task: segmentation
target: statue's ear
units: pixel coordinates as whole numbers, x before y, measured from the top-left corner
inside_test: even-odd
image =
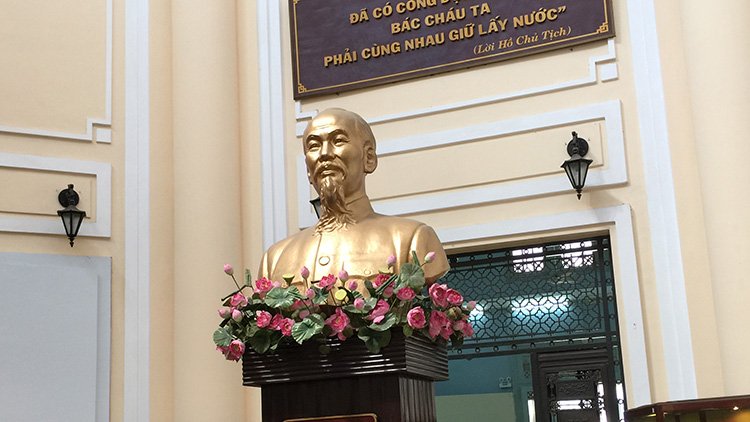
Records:
[[[373,143],[370,141],[366,141],[364,148],[364,167],[365,173],[369,174],[374,172],[377,166],[377,155]]]

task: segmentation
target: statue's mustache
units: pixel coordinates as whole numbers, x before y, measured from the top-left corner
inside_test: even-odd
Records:
[[[320,178],[323,172],[334,170],[343,173],[344,175],[346,170],[344,166],[334,161],[325,161],[317,165],[313,174],[315,178]]]

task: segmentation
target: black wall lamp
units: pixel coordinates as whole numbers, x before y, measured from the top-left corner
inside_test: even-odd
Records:
[[[576,191],[578,199],[580,200],[582,190],[585,184],[587,174],[589,167],[594,160],[583,158],[587,153],[589,149],[587,141],[582,138],[579,138],[576,132],[572,132],[573,139],[567,145],[567,151],[570,156],[561,166],[565,171],[569,179],[572,186]]]
[[[74,184],[69,184],[67,189],[62,190],[58,196],[58,201],[64,208],[57,211],[62,220],[66,234],[70,241],[70,246],[73,247],[75,238],[78,234],[81,225],[86,215],[85,211],[79,210],[76,206],[79,202],[79,195],[74,189]]]

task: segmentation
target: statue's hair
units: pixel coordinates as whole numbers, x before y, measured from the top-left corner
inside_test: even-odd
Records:
[[[340,108],[328,108],[317,114],[312,120],[313,121],[319,117],[327,114],[341,116],[353,122],[353,127],[356,131],[363,139],[364,143],[370,142],[374,150],[376,150],[376,139],[369,125],[364,118],[363,118],[358,114],[354,112]]]

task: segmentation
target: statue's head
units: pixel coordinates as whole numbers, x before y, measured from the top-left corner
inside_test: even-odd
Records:
[[[337,108],[331,108],[323,111],[313,118],[303,134],[303,146],[308,179],[320,196],[323,209],[323,215],[318,225],[318,230],[332,230],[352,222],[346,201],[358,198],[365,194],[365,176],[374,171],[377,166],[376,144],[372,131],[364,119],[355,113]]]

